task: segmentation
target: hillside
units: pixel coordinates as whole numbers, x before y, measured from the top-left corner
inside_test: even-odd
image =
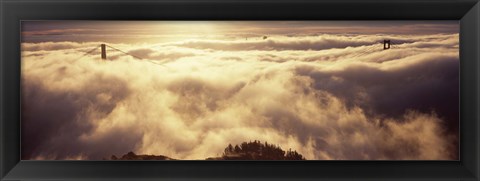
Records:
[[[239,145],[233,146],[230,144],[226,147],[221,157],[214,157],[206,158],[206,160],[306,160],[303,156],[297,152],[290,149],[287,151],[282,150],[280,147],[266,142],[262,144],[260,141],[256,140],[252,142],[244,142]],[[137,155],[132,152],[130,152],[120,157],[117,157],[113,154],[110,159],[106,160],[177,160],[175,159],[161,155]]]
[[[120,157],[119,158],[114,155],[113,154],[109,160],[176,160],[171,158],[170,158],[166,156],[160,155],[136,155],[136,154],[132,152],[128,152],[128,153]]]

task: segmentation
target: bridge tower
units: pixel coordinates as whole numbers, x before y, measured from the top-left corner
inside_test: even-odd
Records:
[[[386,50],[386,49],[390,49],[391,43],[391,42],[392,41],[388,40],[385,39],[383,43],[384,45],[383,49]]]
[[[106,52],[106,45],[105,44],[101,44],[101,58],[102,60],[106,60],[107,59]]]

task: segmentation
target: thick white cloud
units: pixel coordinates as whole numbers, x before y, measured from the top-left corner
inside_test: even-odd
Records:
[[[236,144],[246,141],[259,140],[279,145],[285,149],[292,148],[310,159],[458,159],[458,87],[459,79],[458,34],[438,35],[329,35],[290,37],[276,36],[265,39],[249,39],[192,40],[162,44],[109,44],[144,59],[137,59],[109,49],[107,61],[100,60],[98,51],[83,57],[84,52],[100,44],[95,42],[87,43],[62,42],[56,43],[22,43],[22,159],[100,159],[133,151],[137,153],[164,155],[179,159],[203,159],[214,156],[219,156],[229,143]],[[394,46],[389,50],[382,50],[383,45],[379,43],[384,38],[392,39]]]

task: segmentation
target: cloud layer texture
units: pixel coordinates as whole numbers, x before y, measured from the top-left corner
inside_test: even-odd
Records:
[[[139,154],[165,155],[177,159],[203,159],[220,155],[227,145],[253,140],[277,144],[284,149],[296,150],[308,159],[323,160],[445,160],[458,159],[459,87],[459,69],[458,34],[438,34],[434,35],[326,35],[304,36],[275,36],[264,38],[194,39],[160,44],[109,44],[141,59],[107,48],[108,60],[101,60],[99,50],[84,54],[102,42],[52,42],[22,43],[22,159],[80,159],[97,160],[133,151]],[[391,39],[393,45],[391,49],[383,50],[382,39]]]

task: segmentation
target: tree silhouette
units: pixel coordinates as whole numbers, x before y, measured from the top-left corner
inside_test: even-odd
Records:
[[[233,153],[234,151],[234,149],[232,145],[230,143],[227,148],[226,147],[224,152],[227,153]]]
[[[234,153],[237,152],[235,153],[241,152],[241,149],[237,144],[234,148]]]
[[[244,142],[239,145],[235,145],[234,147],[230,144],[226,147],[222,157],[225,160],[306,160],[303,156],[296,151],[293,151],[290,149],[286,152],[280,148],[280,147],[266,142],[263,144],[257,140],[248,142]]]

